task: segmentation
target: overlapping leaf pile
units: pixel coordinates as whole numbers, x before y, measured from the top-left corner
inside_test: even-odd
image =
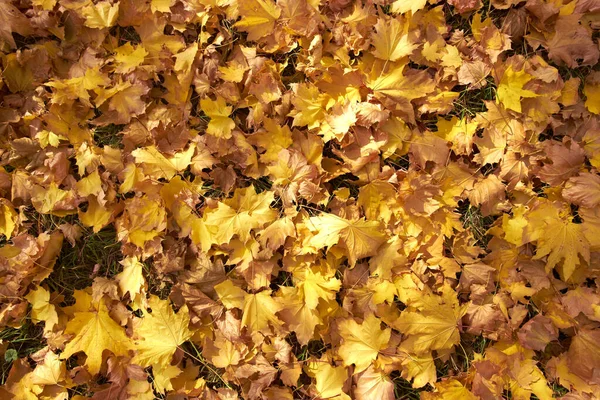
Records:
[[[600,140],[599,3],[594,0],[396,0],[149,0],[6,0],[0,4],[0,40],[2,45],[0,169],[0,291],[3,359],[12,366],[0,389],[0,398],[237,399],[394,399],[420,392],[423,399],[600,398]],[[98,235],[115,236],[118,263],[107,269],[108,244],[94,254],[96,267],[80,273]],[[24,332],[24,325],[40,330],[37,349],[25,353],[5,332]],[[67,279],[77,269],[82,279]]]

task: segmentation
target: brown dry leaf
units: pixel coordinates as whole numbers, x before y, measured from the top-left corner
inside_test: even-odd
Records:
[[[524,347],[535,350],[542,351],[547,347],[545,346],[552,341],[558,339],[558,331],[549,318],[541,315],[537,315],[526,323],[518,332],[519,341]]]
[[[578,176],[570,178],[567,182],[563,191],[563,197],[568,201],[576,205],[591,208],[593,208],[600,204],[600,176],[590,173],[583,173]]]
[[[554,31],[550,36],[547,45],[549,52],[549,57],[554,61],[558,63],[563,63],[570,67],[574,68],[580,65],[593,65],[597,63],[600,56],[600,52],[597,45],[593,41],[589,31],[585,27],[580,25],[579,20],[580,16],[575,13],[570,15],[561,15],[557,20],[554,27]]]
[[[375,371],[372,366],[356,377],[356,387],[354,391],[354,394],[358,400],[365,400],[377,398],[383,400],[392,400],[395,398],[394,391],[394,384],[390,378],[383,372]]]
[[[552,185],[559,185],[578,172],[584,161],[584,152],[580,145],[566,138],[565,138],[562,144],[557,142],[550,142],[544,148],[546,156],[548,160],[538,172],[540,178]]]

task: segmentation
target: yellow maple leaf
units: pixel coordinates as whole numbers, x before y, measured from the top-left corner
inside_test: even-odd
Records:
[[[72,192],[60,189],[58,185],[54,182],[51,182],[48,188],[46,189],[38,185],[34,186],[32,192],[32,203],[38,212],[45,214],[53,214],[59,216],[64,216],[70,214],[76,213],[76,211],[71,203],[72,197]]]
[[[117,83],[114,87],[108,89],[100,88],[93,89],[97,94],[95,101],[96,106],[99,107],[109,99],[108,109],[114,111],[117,116],[117,122],[122,123],[129,123],[132,117],[142,114],[145,110],[146,106],[143,97],[150,89],[144,85],[136,84],[127,81]]]
[[[539,204],[526,215],[528,223],[523,234],[523,243],[537,241],[536,255],[532,258],[539,259],[548,256],[546,263],[546,269],[549,273],[562,259],[562,266],[558,271],[563,279],[569,279],[581,263],[582,258],[589,265],[591,252],[596,250],[600,244],[600,226],[592,215],[581,223],[573,223],[570,208],[563,203],[558,202],[544,201]]]
[[[146,56],[149,54],[142,45],[134,46],[128,42],[123,45],[115,49],[115,53],[114,60],[116,64],[115,71],[117,73],[128,73],[132,71],[143,63]]]
[[[282,323],[275,314],[282,309],[282,305],[275,299],[271,297],[271,290],[265,290],[255,294],[246,294],[244,300],[243,313],[241,322],[243,327],[248,327],[251,332],[262,332],[266,334],[270,334],[269,325],[277,329]]]
[[[79,180],[75,185],[77,192],[80,196],[85,197],[92,195],[97,196],[102,192],[102,183],[97,169],[89,175]]]
[[[218,296],[222,304],[228,309],[234,308],[243,309],[244,300],[247,293],[242,289],[237,286],[230,280],[226,280],[214,286],[214,289]]]
[[[30,66],[24,65],[17,56],[17,53],[8,53],[2,57],[3,68],[2,85],[6,84],[9,90],[14,93],[29,90],[31,89],[34,82],[33,73]]]
[[[446,350],[451,349],[460,342],[460,335],[461,319],[467,311],[467,305],[459,306],[455,291],[445,285],[441,297],[425,289],[417,296],[411,295],[407,308],[400,313],[400,318],[396,321],[395,326],[400,332],[408,336],[406,341],[401,345],[410,353],[422,354],[432,350]]]
[[[320,360],[307,363],[305,369],[309,376],[315,379],[315,388],[319,398],[326,399],[332,398],[343,393],[343,387],[345,382],[348,378],[348,372],[346,367],[342,366],[332,366],[329,362]]]
[[[237,365],[242,359],[242,354],[236,345],[236,344],[221,336],[219,336],[213,341],[208,339],[206,345],[203,349],[204,356],[214,365],[219,368],[225,368]]]
[[[49,146],[54,147],[58,147],[60,143],[60,140],[66,140],[67,138],[61,135],[58,135],[51,131],[45,130],[41,130],[37,132],[36,137],[38,139],[40,146],[44,149]]]
[[[238,3],[239,13],[242,17],[240,21],[236,22],[234,26],[244,32],[248,32],[248,40],[255,41],[269,34],[273,31],[275,23],[281,14],[281,9],[278,8],[276,4],[269,0],[245,0]]]
[[[405,65],[401,63],[396,65],[391,65],[386,72],[374,68],[370,76],[367,86],[378,96],[388,97],[397,102],[410,101],[425,96],[430,93],[435,89],[435,82],[425,74],[419,72],[409,78],[404,75]]]
[[[53,9],[57,2],[57,0],[33,0],[32,3],[34,5],[40,7],[44,10],[45,10],[49,11]]]
[[[119,3],[113,4],[108,1],[102,1],[95,4],[88,5],[82,9],[82,13],[85,20],[84,24],[89,27],[99,29],[111,27],[115,24],[119,14]]]
[[[355,373],[361,372],[368,368],[373,361],[377,359],[379,352],[387,347],[391,334],[391,329],[387,328],[381,330],[381,322],[374,314],[369,314],[360,325],[353,319],[348,319],[340,321],[339,326],[340,335],[343,339],[343,343],[337,351],[346,366],[355,365]]]
[[[64,361],[61,361],[59,355],[47,349],[48,350],[44,356],[43,363],[38,364],[32,374],[32,383],[36,385],[57,385],[66,378],[66,366]],[[64,396],[68,396],[65,388],[60,394]]]
[[[390,183],[382,181],[373,181],[361,187],[359,191],[358,204],[363,208],[366,218],[370,220],[381,220],[385,223],[389,222],[389,221],[392,216],[392,210],[391,210],[393,202],[396,198],[396,190]]]
[[[336,293],[341,287],[341,281],[333,276],[329,277],[323,275],[320,271],[314,272],[311,268],[307,268],[294,273],[294,280],[296,285],[304,294],[304,299],[307,306],[311,309],[316,309],[320,299],[331,300],[335,300]]]
[[[527,359],[520,362],[517,368],[511,367],[511,375],[515,376],[512,383],[515,399],[523,399],[530,398],[533,393],[540,399],[546,398],[549,399],[553,397],[553,391],[548,385],[548,383],[542,371],[538,368],[536,360],[531,359]]]
[[[233,82],[237,83],[241,82],[244,76],[246,71],[250,68],[240,63],[229,62],[227,66],[219,66],[220,78],[228,82]]]
[[[504,379],[514,393],[515,398],[520,399],[530,399],[532,394],[536,395],[539,399],[548,399],[552,398],[552,392],[544,375],[537,365],[538,361],[534,359],[535,355],[535,351],[522,347],[519,342],[504,342],[500,341],[490,348],[486,350],[486,359],[498,365],[505,365],[510,369],[510,373]]]
[[[174,70],[180,75],[185,75],[191,72],[192,67],[196,58],[196,55],[198,51],[198,43],[194,43],[183,51],[175,56],[176,61],[175,63]]]
[[[266,151],[260,155],[260,160],[265,163],[270,163],[279,159],[279,154],[281,150],[289,147],[293,143],[291,131],[287,125],[281,125],[269,118],[265,118],[263,122],[265,130],[262,130],[250,136],[252,143],[265,149]]]
[[[55,205],[64,199],[68,196],[69,192],[64,190],[59,189],[58,185],[54,182],[51,182],[49,188],[46,190],[40,187],[38,191],[34,189],[32,201],[34,205],[40,213],[46,214],[51,212]]]
[[[58,324],[58,315],[55,307],[50,301],[50,294],[43,286],[39,286],[34,290],[30,291],[25,297],[32,306],[31,317],[33,322],[45,321],[45,331],[51,331],[54,325]]]
[[[207,98],[200,100],[200,105],[201,109],[210,119],[206,132],[216,137],[226,139],[231,138],[231,133],[236,124],[229,116],[233,110],[233,106],[227,106],[225,99],[219,96],[218,95],[216,101]]]
[[[5,235],[8,240],[11,237],[16,227],[18,214],[17,213],[12,206],[8,201],[4,199],[0,199],[0,234]]]
[[[421,398],[424,400],[477,400],[479,397],[470,392],[462,383],[455,379],[451,379],[435,384],[435,392],[423,392],[423,396]]]
[[[380,18],[375,26],[376,33],[373,34],[371,38],[375,49],[373,55],[378,58],[385,60],[396,61],[401,58],[410,55],[417,46],[415,43],[410,40],[408,33],[409,24],[401,21],[396,18]]]
[[[137,297],[143,290],[146,284],[143,274],[143,264],[139,261],[137,257],[134,256],[128,257],[119,262],[123,265],[123,271],[115,276],[123,296],[129,293],[131,299],[139,308],[141,305],[141,301],[138,301]]]
[[[242,189],[237,189],[231,199],[227,199],[219,203],[216,209],[210,209],[205,212],[204,221],[207,226],[215,226],[216,232],[213,236],[214,243],[221,244],[229,242],[233,236],[237,234],[244,243],[249,239],[251,230],[260,228],[273,221],[277,218],[277,212],[269,207],[274,198],[274,193],[269,191],[257,194],[253,186]]]
[[[505,214],[502,215],[502,226],[505,236],[505,240],[517,246],[523,245],[523,235],[524,229],[529,222],[525,216],[527,209],[522,205],[512,207],[512,216]]]
[[[60,357],[63,360],[67,359],[74,354],[78,352],[84,352],[87,357],[85,364],[90,374],[94,375],[99,372],[103,359],[103,352],[107,350],[118,356],[127,354],[132,347],[131,339],[126,335],[124,328],[122,327],[110,317],[109,312],[103,300],[95,305],[95,309],[91,311],[83,311],[75,312],[73,317],[67,324],[65,333],[75,335],[67,344]]]
[[[45,85],[54,89],[52,94],[52,98],[51,102],[54,104],[70,104],[74,100],[78,99],[83,103],[89,106],[91,106],[88,90],[84,84],[84,78],[82,77],[73,78],[64,80],[56,80],[48,82]],[[43,141],[43,137],[38,138],[38,140]],[[50,138],[45,139],[49,142]]]
[[[135,159],[136,163],[142,164],[142,167],[145,173],[157,179],[163,178],[169,180],[173,178],[176,174],[185,170],[190,164],[196,148],[194,144],[191,144],[188,149],[178,153],[171,157],[167,158],[154,146],[150,146],[137,149],[131,152]],[[135,177],[135,169],[129,169],[133,173],[132,177]]]
[[[321,93],[317,87],[306,84],[299,84],[294,87],[294,91],[296,95],[292,99],[294,107],[289,115],[294,116],[293,126],[306,126],[310,129],[319,127],[325,118],[325,114],[330,98],[325,94]]]
[[[406,354],[406,356],[402,362],[402,377],[408,380],[413,380],[412,386],[415,388],[420,388],[428,384],[434,384],[437,378],[435,363],[431,353],[426,353],[422,355]]]
[[[383,123],[379,128],[388,134],[388,139],[386,144],[382,147],[384,159],[388,158],[394,154],[401,155],[407,154],[409,149],[411,136],[414,135],[412,131],[402,119],[395,117],[391,117]]]
[[[167,218],[166,211],[161,202],[147,197],[135,197],[126,201],[125,206],[125,213],[116,222],[117,231],[120,239],[132,243],[141,248],[144,248],[146,242],[152,240],[161,234],[166,228]]]
[[[173,386],[170,380],[180,375],[182,372],[180,368],[174,365],[169,365],[163,368],[154,368],[153,369],[153,378],[154,378],[152,383],[154,387],[157,392],[162,393],[173,390]],[[154,369],[156,369],[155,373]]]
[[[146,380],[138,380],[129,378],[126,388],[129,398],[137,400],[152,400],[156,399],[152,385]],[[83,400],[81,399],[77,399],[76,396],[72,399],[77,400]]]
[[[166,368],[170,365],[173,355],[180,345],[189,339],[192,335],[192,331],[189,330],[189,314],[187,306],[183,306],[177,313],[174,312],[168,300],[160,300],[157,296],[151,295],[148,301],[148,305],[153,312],[145,312],[140,324],[134,327],[134,333],[137,338],[135,342],[136,355],[132,361],[144,367],[153,366],[157,368]]]
[[[514,71],[511,65],[509,66],[502,77],[497,89],[497,100],[504,105],[505,108],[513,110],[517,112],[521,112],[521,98],[530,98],[538,96],[538,94],[530,90],[524,89],[523,88],[526,83],[534,78],[523,70],[519,71]]]
[[[439,119],[437,124],[438,128],[436,135],[452,143],[452,148],[456,154],[470,155],[472,151],[473,139],[478,127],[478,122],[474,120],[470,121],[466,119],[459,119],[454,116],[451,120]]]
[[[317,309],[313,310],[307,306],[300,290],[296,287],[280,287],[278,294],[280,302],[284,307],[279,313],[280,317],[287,325],[290,330],[295,332],[298,340],[303,345],[307,345],[314,335],[315,329],[318,325],[322,324],[322,320]]]
[[[598,131],[591,129],[586,132],[583,138],[582,144],[584,145],[584,149],[588,157],[591,164],[596,168],[600,168],[600,135]]]
[[[381,224],[376,221],[350,221],[327,213],[315,217],[311,217],[307,223],[308,227],[317,231],[318,233],[310,239],[309,244],[317,248],[330,247],[341,241],[346,249],[349,262],[353,267],[358,259],[374,255],[381,244],[385,243],[385,236],[381,228]]]
[[[160,12],[165,13],[169,13],[170,11],[170,7],[174,4],[174,0],[151,0],[151,10],[153,13]]]
[[[78,210],[79,218],[84,226],[92,227],[95,234],[103,228],[110,222],[113,215],[113,207],[108,208],[101,205],[94,196],[88,196],[88,207],[86,211]]]
[[[580,255],[588,264],[590,260],[590,250],[589,243],[584,234],[585,225],[571,222],[569,219],[563,218],[558,219],[553,218],[551,219],[546,219],[542,223],[544,227],[544,234],[539,237],[537,241],[537,248],[536,253],[533,259],[540,259],[548,255],[546,266],[548,272],[557,265],[561,259],[563,262],[562,275],[565,280],[569,279],[576,269],[581,263],[579,257]],[[530,223],[535,224],[539,223],[530,219]]]
[[[407,258],[402,251],[402,241],[396,236],[392,236],[388,241],[381,246],[376,255],[369,260],[369,265],[372,277],[378,276],[384,279],[392,279],[394,269],[402,266],[406,264]]]
[[[411,11],[413,14],[420,10],[424,8],[428,0],[395,0],[391,5],[391,12],[396,13],[401,13],[403,14]]]

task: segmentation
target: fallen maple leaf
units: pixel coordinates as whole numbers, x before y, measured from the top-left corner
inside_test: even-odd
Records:
[[[400,318],[396,321],[395,326],[399,331],[409,336],[402,346],[418,354],[433,350],[449,350],[459,343],[460,338],[461,320],[467,310],[467,305],[459,305],[451,291],[445,290],[441,297],[426,291],[409,303],[409,307],[400,314]]]
[[[396,18],[380,18],[375,26],[376,33],[372,37],[372,41],[375,48],[374,55],[384,60],[396,61],[401,58],[410,55],[417,45],[409,39],[408,30],[408,24]]]
[[[50,294],[46,289],[41,286],[39,286],[36,290],[29,292],[26,298],[32,306],[31,318],[35,321],[45,321],[45,330],[51,331],[54,326],[58,323],[58,315],[54,304],[50,303]]]
[[[78,352],[84,352],[87,357],[85,364],[89,373],[93,375],[99,373],[104,358],[103,354],[105,350],[111,352],[115,355],[127,355],[129,350],[133,349],[133,343],[129,337],[125,334],[125,329],[112,319],[109,314],[108,310],[104,301],[100,301],[98,304],[94,305],[94,309],[89,311],[81,311],[75,312],[74,316],[66,326],[65,333],[75,335],[68,342],[60,357],[63,361]]]
[[[339,324],[339,329],[343,342],[338,351],[346,366],[354,364],[356,368],[356,372],[361,372],[368,368],[372,362],[376,360],[380,351],[386,348],[390,339],[391,331],[389,328],[381,329],[381,321],[371,313],[359,324],[352,319],[343,320]]]
[[[325,361],[317,361],[308,364],[306,368],[309,375],[315,378],[315,389],[318,396],[324,399],[333,398],[342,394],[342,391],[344,384],[348,377],[347,367],[341,366],[333,366]]]
[[[248,39],[254,41],[263,37],[272,32],[275,23],[282,11],[270,0],[250,0],[239,3],[239,12],[242,17],[240,21],[236,22],[235,26],[248,33]]]
[[[585,263],[589,262],[590,252],[589,243],[584,234],[585,227],[580,224],[575,223],[564,217],[560,219],[546,218],[540,212],[530,216],[528,220],[530,224],[539,227],[541,233],[537,240],[537,248],[536,253],[533,259],[540,259],[548,255],[546,270],[552,270],[562,259],[563,263],[563,270],[564,279],[569,279],[579,265],[581,265],[580,254]]]
[[[509,66],[503,74],[497,89],[497,100],[504,105],[505,108],[518,112],[521,112],[521,98],[531,98],[539,95],[531,90],[523,89],[524,85],[534,78],[522,70],[518,71],[514,71],[512,66]]]
[[[145,367],[152,366],[159,368],[167,368],[170,364],[175,351],[186,341],[192,336],[192,331],[188,329],[189,321],[189,313],[185,306],[175,313],[168,301],[162,300],[155,296],[150,296],[148,303],[151,312],[144,312],[143,317],[139,323],[134,329],[136,354],[133,359],[134,362]]]
[[[225,139],[231,138],[231,132],[235,126],[235,122],[229,117],[233,109],[231,106],[227,106],[225,100],[221,97],[217,97],[216,102],[208,98],[201,100],[200,105],[202,110],[210,119],[206,132],[217,137]]]
[[[358,259],[374,255],[378,248],[384,241],[384,234],[379,230],[380,224],[375,221],[349,221],[331,214],[324,214],[316,217],[311,217],[307,224],[311,228],[315,229],[318,233],[310,239],[310,244],[319,248],[330,247],[341,241],[345,246],[350,264],[354,265]]]

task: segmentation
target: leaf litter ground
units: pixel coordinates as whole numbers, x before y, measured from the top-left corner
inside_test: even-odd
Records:
[[[600,6],[594,0],[356,0],[150,0],[26,0],[1,3],[0,178],[0,397],[20,399],[389,399],[591,399],[600,397],[600,210],[600,50]]]

